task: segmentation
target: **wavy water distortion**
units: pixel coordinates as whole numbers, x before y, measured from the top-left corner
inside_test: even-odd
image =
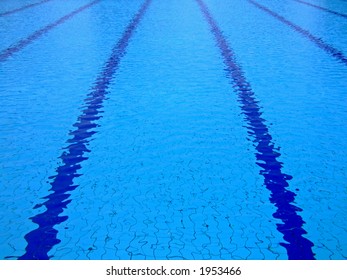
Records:
[[[92,2],[81,7],[66,15],[62,17],[58,20],[36,31],[27,37],[19,41],[12,46],[0,52],[0,62],[2,62],[6,60],[10,57],[38,39],[54,28],[60,25],[66,21],[70,19],[79,13],[91,7],[101,1],[102,0],[96,0]]]
[[[313,7],[320,10],[336,15],[342,17],[347,18],[347,15],[342,13],[341,13],[328,9],[324,7],[319,6],[305,1],[299,0],[294,0],[294,1],[308,6]]]
[[[307,233],[302,227],[304,223],[303,218],[296,213],[302,210],[292,204],[296,194],[286,189],[289,185],[287,181],[293,177],[282,172],[282,163],[277,160],[280,154],[275,147],[271,136],[263,118],[261,116],[260,108],[249,83],[245,77],[243,71],[237,62],[233,51],[229,46],[221,30],[212,16],[205,3],[201,0],[196,0],[211,29],[221,53],[227,68],[227,72],[232,81],[234,90],[237,92],[239,98],[240,106],[248,124],[248,133],[253,137],[257,153],[256,154],[257,163],[262,169],[260,173],[264,178],[264,184],[271,192],[270,202],[274,204],[277,208],[276,212],[272,216],[283,221],[277,227],[278,231],[282,233],[284,240],[289,243],[279,243],[286,248],[289,259],[315,259],[312,250],[313,243],[302,236]]]
[[[53,227],[68,219],[68,216],[59,216],[71,201],[67,192],[74,191],[78,186],[73,183],[74,178],[82,176],[76,172],[81,168],[80,163],[88,159],[84,154],[91,151],[86,147],[91,140],[91,136],[97,132],[90,130],[98,126],[95,121],[99,119],[102,107],[110,84],[122,58],[125,54],[127,45],[135,30],[139,24],[152,0],[146,0],[137,13],[132,19],[126,28],[120,39],[112,50],[112,53],[97,78],[94,86],[85,101],[85,108],[75,124],[73,126],[77,128],[69,134],[73,137],[66,141],[69,145],[60,157],[63,163],[57,169],[57,175],[52,177],[51,189],[52,193],[46,197],[46,202],[36,206],[36,208],[46,206],[46,211],[31,218],[33,222],[37,224],[38,228],[25,235],[25,238],[28,243],[25,254],[18,259],[49,259],[48,253],[52,247],[60,242],[57,238],[58,231]]]
[[[35,3],[24,6],[13,10],[1,13],[0,12],[0,17],[10,15],[15,13],[20,12],[27,9],[32,8],[39,5],[52,1],[53,0],[45,0]]]
[[[313,35],[308,31],[293,23],[282,16],[278,14],[266,7],[252,0],[248,0],[248,2],[249,2],[258,8],[264,11],[277,19],[305,37],[307,38],[317,46],[326,52],[339,61],[346,65],[347,65],[347,58],[341,51],[326,43],[320,38]]]

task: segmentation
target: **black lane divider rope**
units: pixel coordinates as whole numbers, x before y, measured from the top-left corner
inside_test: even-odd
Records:
[[[92,2],[81,7],[66,15],[62,17],[56,21],[36,31],[27,37],[21,40],[14,44],[10,47],[0,52],[0,62],[2,62],[6,60],[12,56],[16,53],[20,51],[24,48],[38,39],[54,28],[60,25],[66,21],[70,19],[81,12],[91,7],[101,1],[102,0],[96,0]]]
[[[46,201],[42,204],[36,205],[35,208],[46,207],[45,211],[31,218],[34,223],[39,227],[24,236],[28,244],[26,248],[26,253],[18,259],[49,259],[48,252],[61,241],[57,237],[58,231],[53,227],[68,219],[68,217],[60,215],[71,201],[70,196],[67,192],[75,190],[78,186],[73,184],[73,179],[82,175],[77,173],[81,167],[80,163],[88,159],[85,154],[91,151],[87,147],[88,143],[92,140],[91,138],[96,132],[90,130],[99,126],[94,122],[100,118],[100,113],[102,113],[103,102],[108,94],[108,89],[114,75],[119,67],[120,62],[125,53],[130,40],[149,6],[152,0],[146,0],[127,26],[120,39],[112,50],[112,53],[97,78],[95,84],[85,100],[85,108],[75,124],[73,126],[77,128],[69,133],[72,137],[67,141],[68,145],[63,153],[60,157],[62,163],[57,169],[55,176],[49,177],[52,179],[51,188],[52,193],[45,197]]]
[[[337,12],[326,8],[324,7],[319,6],[305,1],[299,0],[293,0],[293,1],[301,3],[305,5],[307,5],[318,9],[335,15],[345,18],[347,18],[347,15],[342,13]]]
[[[270,202],[275,205],[277,209],[273,217],[282,221],[282,223],[277,224],[278,231],[282,233],[284,240],[289,243],[279,243],[286,248],[289,259],[314,259],[314,255],[312,251],[313,243],[302,236],[307,233],[302,227],[304,223],[302,217],[297,213],[303,210],[292,204],[296,195],[291,190],[286,189],[289,185],[287,181],[292,179],[292,176],[283,173],[281,169],[283,164],[277,159],[281,154],[277,151],[280,150],[274,146],[272,137],[264,120],[257,101],[249,83],[246,79],[243,71],[241,67],[237,62],[234,52],[229,46],[221,30],[212,16],[205,3],[201,0],[196,0],[210,27],[225,63],[228,76],[232,81],[234,90],[238,95],[238,99],[242,111],[248,124],[247,129],[249,134],[254,140],[256,151],[256,164],[263,169],[259,172],[264,178],[264,184],[271,193]]]
[[[43,1],[27,5],[13,10],[1,13],[0,12],[0,17],[10,15],[27,9],[32,8],[39,5],[44,4],[44,3],[52,1],[53,0],[43,0]]]
[[[344,64],[347,65],[347,58],[341,51],[326,43],[320,38],[313,35],[308,31],[293,23],[282,16],[278,14],[266,7],[252,0],[247,0],[253,5],[269,14],[288,26],[305,37],[307,38],[317,46]]]

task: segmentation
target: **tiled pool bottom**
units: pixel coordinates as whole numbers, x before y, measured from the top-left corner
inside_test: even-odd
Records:
[[[309,2],[326,10],[319,9],[302,1],[264,1],[168,0],[128,1],[124,0],[76,1],[4,1],[0,5],[0,32],[2,36],[0,55],[0,88],[3,107],[1,111],[1,143],[0,258],[15,259],[347,259],[346,188],[346,107],[344,101],[347,74],[345,16],[347,9],[340,0]]]

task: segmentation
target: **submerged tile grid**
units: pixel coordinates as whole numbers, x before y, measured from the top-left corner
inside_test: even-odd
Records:
[[[179,259],[184,257],[185,244],[189,242],[197,249],[190,254],[195,258],[222,258],[227,257],[230,253],[231,258],[262,258],[267,256],[273,247],[271,242],[262,248],[260,244],[264,242],[258,239],[248,240],[242,246],[238,243],[231,249],[224,245],[220,237],[226,230],[233,231],[231,224],[230,217],[226,217],[224,222],[218,222],[219,211],[216,210],[219,205],[211,203],[211,200],[204,201],[204,196],[198,199],[205,202],[202,206],[187,208],[184,213],[182,209],[176,210],[179,213],[166,211],[164,213],[158,212],[154,220],[147,223],[143,222],[153,235],[147,235],[147,233],[139,234],[142,227],[139,222],[139,217],[134,214],[119,218],[115,220],[116,215],[114,208],[106,210],[110,205],[106,200],[102,206],[99,205],[99,212],[94,214],[88,218],[81,218],[86,227],[81,230],[84,232],[76,246],[81,249],[76,252],[78,254],[76,258],[102,258],[109,255],[106,252],[106,248],[116,249],[118,255],[128,256],[131,258],[158,258]],[[105,240],[99,240],[95,237],[96,231],[102,231],[105,220],[104,211],[112,212],[109,227],[112,230],[118,230],[117,225],[125,225],[120,230],[133,233],[132,234],[123,236],[122,240],[129,245],[125,248],[119,248],[121,244],[113,243],[113,246],[108,247],[112,242],[109,236],[109,231],[105,232]],[[245,238],[245,230],[259,234],[258,222],[255,218],[244,225],[244,217],[238,223],[241,230],[235,234]],[[157,201],[155,194],[151,195],[147,193],[139,195],[139,200],[136,200],[136,196],[119,197],[123,204],[129,200],[128,204],[141,204],[140,199]],[[255,212],[258,210],[240,203],[240,213]],[[195,231],[186,233],[184,224],[189,224]],[[164,244],[168,244],[169,252],[167,252],[167,247],[158,244],[158,240],[167,240]],[[171,209],[171,205],[172,197],[168,197],[168,209]],[[193,234],[192,238],[184,241],[184,239],[189,233]],[[206,215],[205,211],[207,209],[215,215]],[[104,247],[103,253],[96,249]],[[144,212],[143,221],[148,220]],[[187,204],[182,197],[183,204]],[[158,204],[158,209],[160,209],[161,204]],[[181,221],[177,224],[173,221]],[[59,252],[59,244],[56,251]],[[255,224],[254,228],[249,225]],[[284,257],[278,254],[279,258]],[[169,218],[166,213],[170,213]],[[151,243],[147,240],[153,240]],[[61,250],[70,250],[67,248]],[[205,248],[200,251],[199,248]],[[211,250],[212,247],[217,250]],[[231,212],[236,210],[230,209]],[[233,221],[237,221],[236,217]],[[229,236],[233,236],[234,232]]]

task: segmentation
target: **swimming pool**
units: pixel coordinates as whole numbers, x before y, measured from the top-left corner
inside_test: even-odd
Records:
[[[166,0],[78,0],[74,1],[52,0],[2,0],[0,4],[0,121],[0,170],[0,258],[9,259],[347,259],[347,194],[346,167],[347,149],[346,100],[347,78],[347,2],[340,0],[329,1],[319,0]]]

